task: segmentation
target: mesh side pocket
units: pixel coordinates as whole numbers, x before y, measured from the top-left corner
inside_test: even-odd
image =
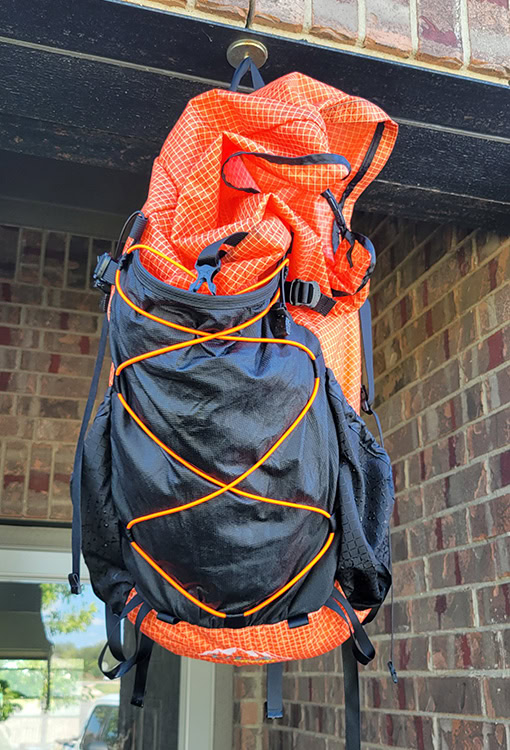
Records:
[[[121,547],[121,532],[119,520],[113,502],[111,492],[111,455],[110,434],[111,388],[109,388],[86,437],[84,449],[82,484],[82,549],[85,561],[90,573],[92,586],[97,596],[110,605],[115,612],[120,612],[133,585],[133,581],[125,567]]]

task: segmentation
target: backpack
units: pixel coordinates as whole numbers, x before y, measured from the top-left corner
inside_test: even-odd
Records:
[[[232,665],[267,664],[267,717],[282,716],[281,676],[284,661],[314,657],[342,644],[345,675],[348,749],[360,746],[357,664],[371,661],[375,652],[361,624],[373,618],[391,586],[389,522],[393,506],[391,460],[357,414],[360,405],[370,414],[373,388],[368,282],[376,260],[371,240],[349,229],[354,200],[383,167],[396,138],[396,125],[377,106],[294,72],[248,94],[212,90],[193,98],[169,135],[154,165],[147,203],[127,221],[114,256],[100,256],[94,275],[95,286],[105,293],[105,315],[95,372],[78,442],[71,486],[73,505],[73,571],[69,577],[72,592],[79,593],[79,557],[82,549],[96,595],[105,602],[108,640],[98,662],[107,678],[120,677],[136,664],[133,704],[141,706],[153,642],[177,654]],[[87,433],[107,341],[113,361],[108,389]],[[136,652],[126,658],[118,626],[127,617],[137,632]],[[360,389],[359,308],[369,389]],[[254,84],[262,82],[248,57],[237,70],[233,87],[250,68]],[[118,662],[112,669],[103,665],[107,647]],[[122,253],[122,239],[132,224]]]

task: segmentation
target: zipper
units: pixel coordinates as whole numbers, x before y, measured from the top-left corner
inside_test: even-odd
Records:
[[[341,198],[339,206],[342,209],[348,197],[356,185],[363,179],[371,164],[378,148],[385,128],[385,122],[379,122],[376,127],[372,140],[359,169],[354,177],[347,186]]]

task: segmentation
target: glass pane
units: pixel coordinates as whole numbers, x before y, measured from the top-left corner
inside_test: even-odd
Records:
[[[178,738],[180,658],[157,646],[153,650],[149,671],[144,710],[133,707],[131,701],[134,679],[134,669],[120,680],[110,681],[103,676],[96,662],[105,640],[104,605],[94,595],[90,585],[84,585],[81,596],[70,595],[67,583],[0,583],[0,750],[177,750]],[[125,628],[126,653],[131,654],[135,646],[134,629],[128,623]],[[111,668],[116,663],[107,652],[106,667]]]
[[[85,750],[91,742],[105,742],[101,733],[108,731],[109,743],[104,749],[113,750],[117,738],[120,682],[105,680],[97,665],[97,658],[105,639],[103,608],[92,592],[90,585],[84,585],[81,596],[72,596],[66,583],[0,583],[0,750]]]

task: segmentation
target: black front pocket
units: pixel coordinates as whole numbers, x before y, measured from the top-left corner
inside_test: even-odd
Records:
[[[153,607],[197,624],[218,627],[218,614],[249,614],[245,624],[281,621],[291,614],[318,609],[331,593],[336,565],[336,539],[332,535],[329,517],[334,511],[339,449],[324,385],[324,364],[317,339],[306,329],[291,323],[288,339],[275,341],[272,301],[279,285],[273,284],[244,308],[243,294],[223,306],[221,299],[169,289],[166,300],[162,283],[143,286],[141,275],[129,269],[122,277],[123,288],[138,310],[116,294],[112,302],[111,345],[117,372],[112,399],[112,445],[113,499],[124,529],[126,562],[140,589]],[[241,329],[229,338],[221,338],[222,331],[239,325]],[[251,614],[253,609],[282,589],[282,594]],[[219,334],[201,341],[210,331]],[[317,558],[310,575],[309,563]]]

